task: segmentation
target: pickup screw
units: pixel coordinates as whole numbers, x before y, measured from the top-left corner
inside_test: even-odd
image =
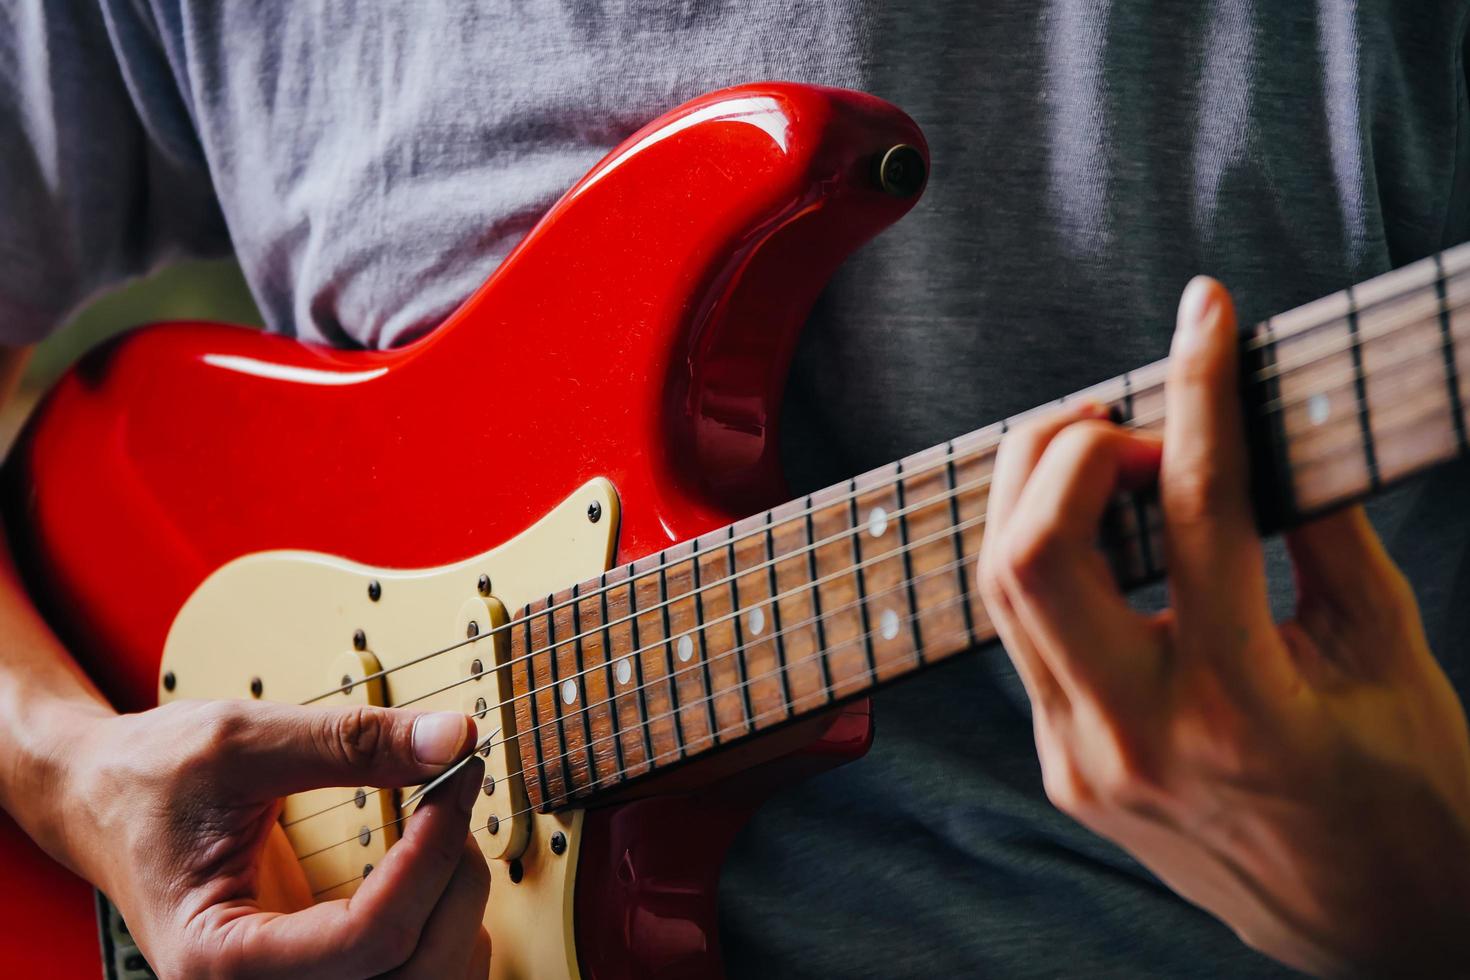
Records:
[[[493,775],[487,774],[484,779],[482,786],[484,795],[491,796],[494,794],[496,781]]]
[[[364,847],[368,846],[371,840],[371,830],[366,826],[362,826],[359,831],[358,838],[359,843]]]
[[[561,832],[555,832],[550,839],[550,847],[554,854],[559,855],[564,854],[567,848],[567,843],[565,835]]]
[[[482,660],[476,659],[472,661],[470,668],[470,675],[473,679],[479,677],[483,672]]]
[[[595,524],[599,521],[602,514],[602,508],[600,502],[594,501],[588,506],[587,515],[590,522]]]
[[[368,585],[368,595],[371,601],[376,602],[381,598],[381,586],[379,580],[371,580]]]
[[[374,866],[371,864],[365,864],[363,870],[363,878],[366,878],[373,870]]]
[[[344,693],[350,693],[355,685],[351,676],[349,675],[343,675],[339,687],[345,689]]]
[[[486,574],[481,574],[478,579],[477,587],[479,592],[482,596],[486,596],[490,595],[492,588],[491,578]]]
[[[475,713],[477,717],[483,716],[487,711],[487,701],[483,698],[477,698],[475,702]]]
[[[356,629],[353,635],[353,645],[356,650],[363,651],[367,648],[367,640],[365,632],[361,629]]]
[[[478,636],[480,631],[478,622],[472,619],[468,624],[466,630],[466,638],[472,638]]]
[[[166,691],[172,692],[176,686],[176,677],[173,671],[167,671],[163,676],[163,685]]]
[[[250,690],[253,697],[260,698],[263,692],[263,683],[260,677],[253,677],[250,683]]]
[[[355,806],[360,809],[366,808],[367,796],[365,789],[359,788],[355,791],[354,800]]]
[[[487,830],[492,835],[498,834],[498,831],[500,822],[498,816],[492,814],[487,821]]]
[[[518,883],[522,880],[524,873],[523,865],[520,859],[515,859],[510,862],[509,869],[509,877],[513,883]]]

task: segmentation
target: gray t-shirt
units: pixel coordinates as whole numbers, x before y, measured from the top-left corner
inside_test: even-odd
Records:
[[[1197,271],[1232,284],[1244,317],[1260,318],[1468,237],[1464,1],[1038,0],[1029,3],[719,0],[530,3],[118,0],[0,0],[0,342],[39,340],[87,296],[178,254],[235,252],[272,330],[341,345],[397,345],[430,329],[474,288],[562,190],[625,135],[680,100],[725,84],[775,77],[865,88],[908,108],[932,141],[934,178],[920,207],[850,262],[819,305],[794,364],[786,421],[788,467],[796,489],[824,484],[1161,356],[1179,289]],[[1004,655],[993,649],[960,659],[877,697],[878,741],[867,759],[800,785],[766,807],[729,856],[722,900],[725,951],[734,976],[1067,975],[1273,975],[1278,969],[1044,801],[1024,699]],[[1462,694],[1470,687],[1470,527],[1464,466],[1393,496],[1374,515],[1416,585],[1434,645]]]

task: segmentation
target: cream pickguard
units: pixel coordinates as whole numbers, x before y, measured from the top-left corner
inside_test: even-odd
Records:
[[[492,888],[484,920],[492,938],[492,977],[576,978],[578,974],[573,925],[573,897],[582,813],[570,810],[548,815],[529,813],[513,740],[516,719],[509,701],[509,672],[487,669],[507,657],[504,631],[437,656],[417,659],[476,634],[490,634],[511,610],[605,571],[614,560],[619,502],[610,481],[593,479],[526,531],[494,550],[448,567],[409,570],[373,568],[328,555],[298,551],[263,552],[235,559],[209,576],[183,606],[170,630],[162,660],[159,699],[262,699],[295,704],[358,681],[316,704],[407,704],[418,710],[457,710],[476,715],[481,739],[498,731],[485,758],[488,781],[472,816],[472,831],[492,866]],[[398,801],[409,795],[365,786],[311,791],[286,799],[281,824],[316,899],[346,898],[397,837]],[[565,848],[552,848],[554,834],[564,835]],[[380,670],[392,671],[375,681],[361,681]]]

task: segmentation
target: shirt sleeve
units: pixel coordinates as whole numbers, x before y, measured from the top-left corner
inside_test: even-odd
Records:
[[[184,254],[212,255],[225,253],[230,245],[203,154],[145,11],[123,0],[0,0],[0,345],[21,346],[41,340],[88,299],[127,278]]]

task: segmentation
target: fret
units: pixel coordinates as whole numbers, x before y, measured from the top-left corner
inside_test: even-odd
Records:
[[[986,529],[985,518],[989,500],[990,481],[994,464],[997,444],[1008,424],[1003,422],[956,439],[952,443],[954,460],[953,469],[957,486],[955,507],[964,554],[978,559]],[[993,638],[995,632],[977,589],[971,588],[966,593],[973,633],[980,642]]]
[[[1382,486],[1368,400],[1367,386],[1363,366],[1363,348],[1359,323],[1359,310],[1353,289],[1349,287],[1345,292],[1348,305],[1347,321],[1351,346],[1350,351],[1352,360],[1359,426],[1363,442],[1363,449],[1372,490],[1376,491]]]
[[[693,542],[687,542],[667,549],[668,563],[660,573],[666,598],[665,607],[674,656],[673,676],[680,708],[680,720],[687,750],[691,754],[702,752],[718,743],[716,722],[704,650],[704,639],[701,627],[700,597],[697,592],[698,564],[689,558],[694,552]]]
[[[945,462],[944,469],[946,481],[951,525],[950,537],[953,543],[957,593],[967,598],[958,603],[963,619],[967,637],[971,645],[978,642],[969,596],[974,594],[969,581],[970,575],[964,541],[960,528],[960,520],[954,444],[952,440],[945,444]]]
[[[828,701],[834,700],[833,676],[829,659],[829,647],[826,639],[820,591],[818,584],[819,576],[816,558],[816,537],[814,523],[814,509],[813,496],[808,494],[804,502],[805,551],[808,568],[809,591],[813,610],[816,646],[820,653],[819,663],[823,686]]]
[[[853,563],[852,527],[846,487],[840,484],[812,495],[816,510],[812,515],[811,528],[817,542],[814,549],[816,591],[822,612],[821,620],[826,663],[830,674],[831,691],[839,698],[862,691],[873,684],[873,674],[865,645],[866,630],[857,602],[860,589]]]
[[[896,483],[897,463],[858,477],[851,483],[855,491],[849,503],[856,532],[852,537],[852,559],[856,567],[859,590],[859,602],[871,665],[879,682],[911,672],[919,661],[911,624],[916,622],[916,609],[911,606],[901,533],[900,503]]]
[[[904,585],[910,616],[910,627],[916,666],[922,665],[924,657],[923,629],[916,596],[909,530],[908,508],[903,473],[903,461],[899,460],[895,470],[895,500],[899,522],[898,526]]]
[[[773,601],[774,566],[767,561],[770,513],[762,513],[731,526],[731,535],[726,547],[732,567],[732,588],[734,605],[738,611],[741,675],[747,713],[753,727],[764,728],[782,722],[789,713],[789,697],[779,645],[781,641],[779,604]]]
[[[899,501],[904,518],[901,527],[905,544],[905,571],[911,608],[917,611],[914,622],[914,637],[919,663],[927,662],[945,653],[953,637],[963,637],[965,646],[971,645],[971,625],[967,620],[966,569],[979,555],[965,555],[955,527],[957,512],[950,482],[952,467],[947,446],[941,445],[901,460],[902,477],[898,485]]]
[[[748,721],[738,653],[741,644],[740,621],[735,613],[733,587],[726,549],[729,531],[723,529],[696,540],[693,563],[696,590],[695,601],[701,642],[699,646],[714,722],[717,742],[723,743],[746,733]]]
[[[1446,276],[1442,255],[1437,253],[1434,257],[1436,295],[1438,320],[1440,329],[1446,388],[1458,452],[1462,455],[1470,454],[1470,438],[1467,434],[1467,418],[1465,404],[1462,398],[1456,354],[1456,345],[1447,293]]]
[[[604,576],[605,590],[602,596],[603,635],[605,648],[610,652],[609,660],[619,728],[623,735],[623,763],[630,779],[647,771],[656,755],[648,696],[649,685],[644,676],[634,588],[628,580],[628,567],[621,566],[610,569]]]
[[[633,621],[637,641],[637,660],[643,680],[641,689],[653,750],[651,757],[657,764],[683,759],[687,754],[676,680],[673,676],[676,669],[674,645],[671,641],[667,608],[663,601],[666,593],[661,570],[667,555],[661,551],[631,565],[632,591],[631,602],[638,611]]]
[[[856,607],[860,615],[861,633],[858,639],[864,650],[868,675],[875,681],[879,678],[874,651],[873,632],[868,605],[868,593],[866,586],[867,573],[862,564],[860,521],[856,501],[857,484],[855,480],[849,482],[847,497],[848,525],[851,532],[847,535],[856,588]]]
[[[764,533],[765,553],[764,562],[767,566],[766,587],[771,600],[770,604],[772,620],[772,639],[776,649],[782,702],[789,717],[791,710],[791,695],[784,630],[779,599],[780,591],[776,567],[777,559],[774,530],[774,513],[768,510],[765,514],[765,529]]]
[[[1465,329],[1470,317],[1470,273],[1470,269],[1451,269],[1451,275],[1445,283],[1446,302],[1450,309],[1449,320],[1450,346],[1452,351],[1450,360],[1460,385],[1461,400],[1456,415],[1458,425],[1470,432],[1470,393],[1466,393],[1470,377],[1470,330]]]
[[[583,595],[576,585],[572,590],[573,626],[577,639],[578,697],[568,706],[582,715],[590,756],[595,760],[593,785],[600,787],[614,785],[623,780],[625,770],[620,729],[613,694],[611,663],[605,643],[605,619],[600,616],[605,592],[603,575],[591,595]]]
[[[549,598],[536,601],[529,617],[528,655],[533,666],[532,700],[535,706],[535,714],[539,719],[536,735],[547,772],[550,792],[547,804],[554,805],[570,796],[573,786],[572,765],[558,708],[559,698],[556,692],[556,659],[553,644],[554,629],[551,614],[546,611]]]
[[[827,701],[827,680],[824,674],[819,615],[811,554],[806,550],[808,518],[804,501],[797,499],[770,512],[765,534],[770,560],[768,587],[773,595],[780,597],[772,605],[778,631],[775,636],[788,712],[808,710]]]
[[[553,595],[547,598],[548,641],[552,648],[550,657],[551,671],[552,699],[557,720],[554,726],[560,735],[565,762],[569,770],[567,781],[570,795],[574,796],[596,781],[596,768],[591,745],[592,738],[587,714],[581,710],[580,643],[574,621],[575,603],[563,604]]]
[[[543,750],[535,697],[532,693],[538,687],[532,657],[528,652],[534,649],[531,627],[531,606],[527,605],[521,612],[520,618],[511,632],[512,685],[519,738],[517,742],[522,754],[520,764],[530,803],[538,809],[547,801],[554,797],[549,782]],[[528,744],[533,748],[534,764],[529,772],[524,747]]]

